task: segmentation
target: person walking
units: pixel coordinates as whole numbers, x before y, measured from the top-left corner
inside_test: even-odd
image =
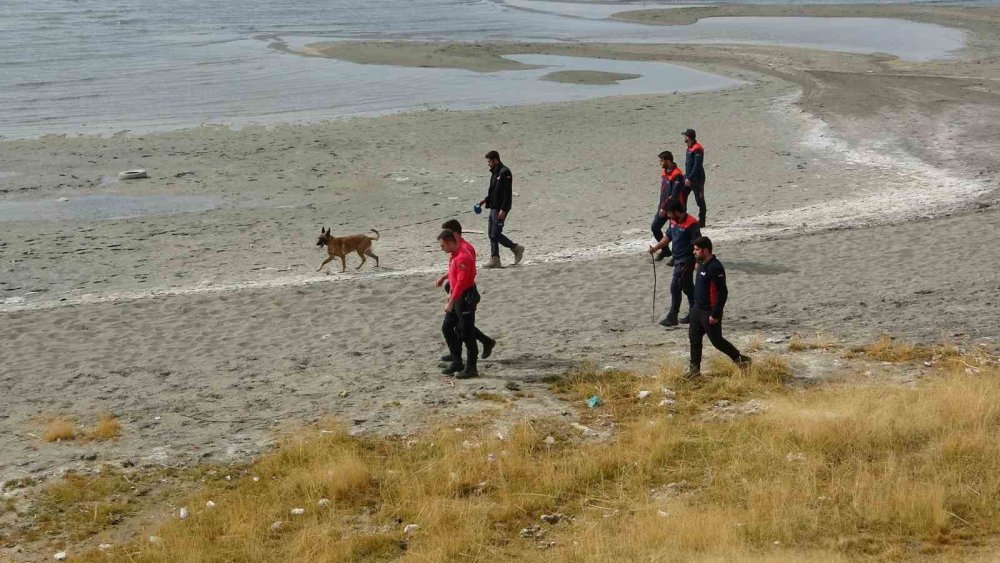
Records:
[[[475,262],[477,255],[474,246],[465,239],[462,234],[462,227],[459,221],[452,219],[442,224],[442,229],[453,232],[462,249],[470,253]],[[474,332],[476,340],[481,344],[482,348],[481,358],[485,359],[489,358],[497,342],[483,333],[477,326]],[[446,293],[450,293],[451,287],[448,281],[448,271],[435,281],[436,288],[443,285]],[[455,359],[450,352],[441,358],[442,362],[446,362],[450,365]]]
[[[669,243],[673,248],[673,274],[670,287],[671,305],[667,313],[658,323],[667,327],[676,326],[680,323],[689,323],[690,313],[682,319],[678,319],[683,295],[687,296],[689,312],[692,308],[693,276],[695,262],[693,241],[701,236],[697,220],[686,212],[681,202],[673,199],[668,205],[667,211],[670,222],[666,236],[657,244],[649,247],[648,253],[654,254]]]
[[[686,129],[682,134],[687,148],[685,162],[685,184],[694,194],[699,210],[698,216],[700,225],[704,229],[706,222],[706,214],[707,210],[704,191],[706,176],[704,168],[704,147],[696,140],[696,131],[692,129]]]
[[[522,260],[525,248],[521,245],[515,243],[503,234],[503,228],[512,206],[512,173],[508,167],[501,162],[499,153],[495,150],[490,150],[485,156],[491,175],[487,196],[478,204],[490,209],[488,227],[488,234],[491,246],[491,258],[484,268],[502,268],[499,249],[501,245],[513,251],[515,266]]]
[[[672,153],[668,151],[662,151],[658,156],[661,168],[661,182],[658,208],[651,225],[651,230],[654,238],[658,243],[664,240],[663,228],[669,221],[667,208],[670,202],[679,199],[683,202],[686,201],[686,195],[683,175],[675,163]],[[656,256],[656,260],[661,260],[672,255],[668,245],[659,246],[660,252]]]
[[[442,326],[442,332],[451,352],[452,362],[442,371],[442,375],[454,375],[461,379],[479,376],[477,368],[478,348],[475,336],[475,313],[480,297],[475,284],[476,270],[475,259],[469,251],[463,248],[452,231],[443,229],[437,237],[441,250],[449,254],[448,280],[450,291],[444,309],[445,314]],[[462,351],[463,343],[466,349],[466,361],[462,363]]]
[[[690,363],[687,377],[695,377],[700,375],[703,337],[707,334],[714,347],[731,358],[742,369],[748,369],[752,361],[750,357],[742,355],[738,349],[723,337],[722,332],[723,311],[728,297],[724,266],[713,254],[712,242],[708,237],[702,236],[693,241],[693,251],[697,264],[689,329],[690,353]]]

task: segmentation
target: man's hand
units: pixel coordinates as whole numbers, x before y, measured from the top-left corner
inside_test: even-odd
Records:
[[[661,218],[666,218],[667,214],[667,212],[663,209],[659,209],[658,212],[658,216]]]
[[[453,309],[453,303],[451,299],[449,299],[446,303],[444,310],[446,313],[450,313]]]
[[[691,185],[691,183],[689,179],[685,179],[685,183],[684,181],[686,187],[690,187]]]
[[[708,320],[710,325],[714,325],[718,324],[719,321],[715,318],[713,316],[709,316],[709,318]]]
[[[445,274],[438,278],[435,282],[435,287],[441,287],[446,280],[447,278],[447,274]]]
[[[655,254],[657,250],[654,246],[649,246],[648,251],[649,254]]]
[[[506,214],[504,210],[500,210],[497,215],[498,221],[503,222],[505,218]]]

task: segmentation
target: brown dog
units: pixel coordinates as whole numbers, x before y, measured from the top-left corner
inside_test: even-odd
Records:
[[[340,257],[342,264],[342,273],[346,270],[345,256],[354,250],[361,257],[361,263],[356,269],[360,269],[366,261],[366,256],[374,258],[378,268],[379,258],[371,251],[372,241],[378,241],[380,237],[378,231],[372,229],[376,237],[361,234],[344,237],[333,237],[328,227],[324,230],[321,226],[321,233],[316,246],[327,246],[328,256],[317,271],[321,270],[328,263],[336,257]]]

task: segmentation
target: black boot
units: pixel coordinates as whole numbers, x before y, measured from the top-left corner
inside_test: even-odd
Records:
[[[482,350],[481,357],[484,359],[488,359],[497,343],[497,341],[492,339],[487,341],[482,344]]]
[[[678,324],[677,312],[672,310],[663,318],[659,322],[660,326],[668,327],[677,326]]]
[[[704,210],[700,210],[699,215],[699,227],[704,228],[706,224],[706,211]]]
[[[745,373],[748,373],[752,365],[752,359],[749,357],[741,354],[735,362],[741,371]]]
[[[441,374],[449,376],[461,371],[465,370],[465,366],[460,362],[452,362],[449,366],[442,370]]]
[[[479,376],[479,374],[475,361],[470,361],[461,372],[456,375],[456,379],[465,379],[477,377]]]
[[[687,315],[679,320],[679,322],[682,324],[689,324],[690,322],[690,316],[688,315]]]
[[[451,354],[447,354],[443,356],[440,359],[441,362],[452,363],[454,360]]]
[[[683,376],[686,379],[693,379],[701,376],[700,365],[694,364],[690,364],[687,371]]]

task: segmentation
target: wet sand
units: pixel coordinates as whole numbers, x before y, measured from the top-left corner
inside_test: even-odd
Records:
[[[472,111],[437,111],[233,131],[219,127],[107,138],[57,137],[1,143],[0,197],[18,201],[105,195],[212,197],[219,207],[208,211],[101,221],[7,221],[0,245],[0,358],[0,474],[4,479],[124,460],[165,464],[246,459],[267,446],[280,426],[333,413],[359,432],[407,433],[433,413],[457,416],[478,411],[474,391],[504,392],[511,381],[526,390],[536,411],[558,414],[563,406],[547,397],[542,379],[585,361],[650,370],[664,356],[684,361],[686,333],[661,329],[652,323],[648,225],[658,189],[657,152],[683,153],[679,131],[694,126],[708,149],[709,227],[731,275],[726,331],[738,343],[758,331],[771,337],[820,330],[847,341],[863,341],[883,332],[921,341],[989,342],[999,336],[999,177],[1000,64],[978,9],[912,9],[936,23],[966,22],[974,38],[956,61],[913,63],[882,57],[768,47],[676,45],[427,45],[421,64],[490,70],[503,54],[535,53],[674,62],[744,80],[745,85],[717,92],[628,97]],[[468,210],[485,192],[484,152],[497,148],[516,174],[509,236],[528,247],[524,265],[480,274],[482,328],[501,341],[479,380],[446,382],[437,373],[441,292],[431,285],[447,262],[433,240],[443,218],[459,217],[482,255],[486,254],[485,223]],[[315,273],[324,256],[314,245],[321,225],[343,235],[380,229],[382,267],[339,273]],[[37,420],[52,413],[91,418],[104,407],[122,417],[126,434],[115,444],[41,444]],[[400,46],[358,43],[324,54],[347,58],[343,48],[381,63],[407,64]],[[150,170],[150,179],[117,183],[106,178],[136,166]],[[665,305],[666,269],[660,268],[658,312]],[[868,14],[892,15],[902,8],[887,6]],[[97,462],[78,459],[97,451]]]

